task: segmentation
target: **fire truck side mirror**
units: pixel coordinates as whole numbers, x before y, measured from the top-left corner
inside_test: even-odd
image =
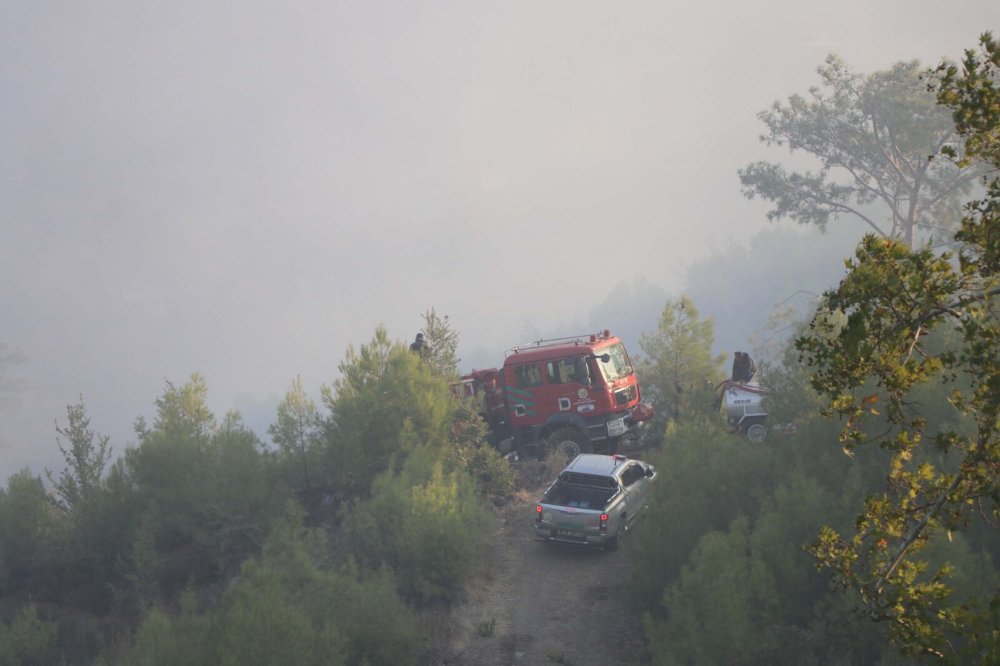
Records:
[[[595,357],[604,363],[608,363],[611,359],[610,354],[606,353],[603,354]]]

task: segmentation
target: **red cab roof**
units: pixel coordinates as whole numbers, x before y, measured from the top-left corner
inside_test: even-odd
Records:
[[[507,352],[504,365],[527,363],[536,361],[579,356],[583,354],[595,353],[599,350],[621,342],[619,338],[611,335],[608,330],[594,334],[549,340],[542,340],[517,347]]]

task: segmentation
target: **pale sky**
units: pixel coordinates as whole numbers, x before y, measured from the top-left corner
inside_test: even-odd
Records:
[[[83,395],[97,431],[109,434],[119,453],[130,441],[134,418],[149,414],[167,379],[180,384],[195,370],[206,376],[213,410],[242,409],[265,438],[266,416],[297,374],[318,401],[319,385],[332,382],[348,344],[366,342],[381,322],[396,339],[410,341],[429,307],[449,316],[463,339],[459,354],[471,364],[496,363],[527,332],[577,334],[563,327],[589,321],[615,287],[642,277],[672,296],[682,292],[687,268],[732,244],[746,244],[766,227],[764,203],[743,200],[736,171],[754,159],[784,157],[760,145],[757,111],[817,83],[816,68],[831,51],[864,73],[916,58],[929,66],[975,45],[981,31],[1000,33],[1000,4],[994,0],[801,2],[475,2],[54,2],[12,0],[0,6],[0,339],[27,360],[2,371],[25,382],[18,400],[0,413],[0,483],[23,466],[60,468],[52,420],[65,421],[65,406]]]

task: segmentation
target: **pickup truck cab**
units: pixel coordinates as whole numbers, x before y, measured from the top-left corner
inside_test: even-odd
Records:
[[[540,540],[614,548],[618,546],[628,530],[647,505],[651,485],[657,477],[654,467],[648,463],[621,455],[582,454],[577,456],[563,469],[536,506],[535,527],[536,538]]]

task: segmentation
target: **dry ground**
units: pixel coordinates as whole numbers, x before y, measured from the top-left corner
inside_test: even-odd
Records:
[[[625,599],[630,572],[627,541],[621,550],[611,552],[546,544],[535,540],[532,525],[535,503],[554,473],[542,463],[526,462],[517,464],[522,487],[515,498],[495,512],[495,530],[483,574],[473,581],[445,618],[439,618],[431,632],[432,646],[425,664],[439,666],[476,665],[529,666],[557,664],[580,666],[595,664],[648,664],[641,636],[641,620],[631,614]]]

